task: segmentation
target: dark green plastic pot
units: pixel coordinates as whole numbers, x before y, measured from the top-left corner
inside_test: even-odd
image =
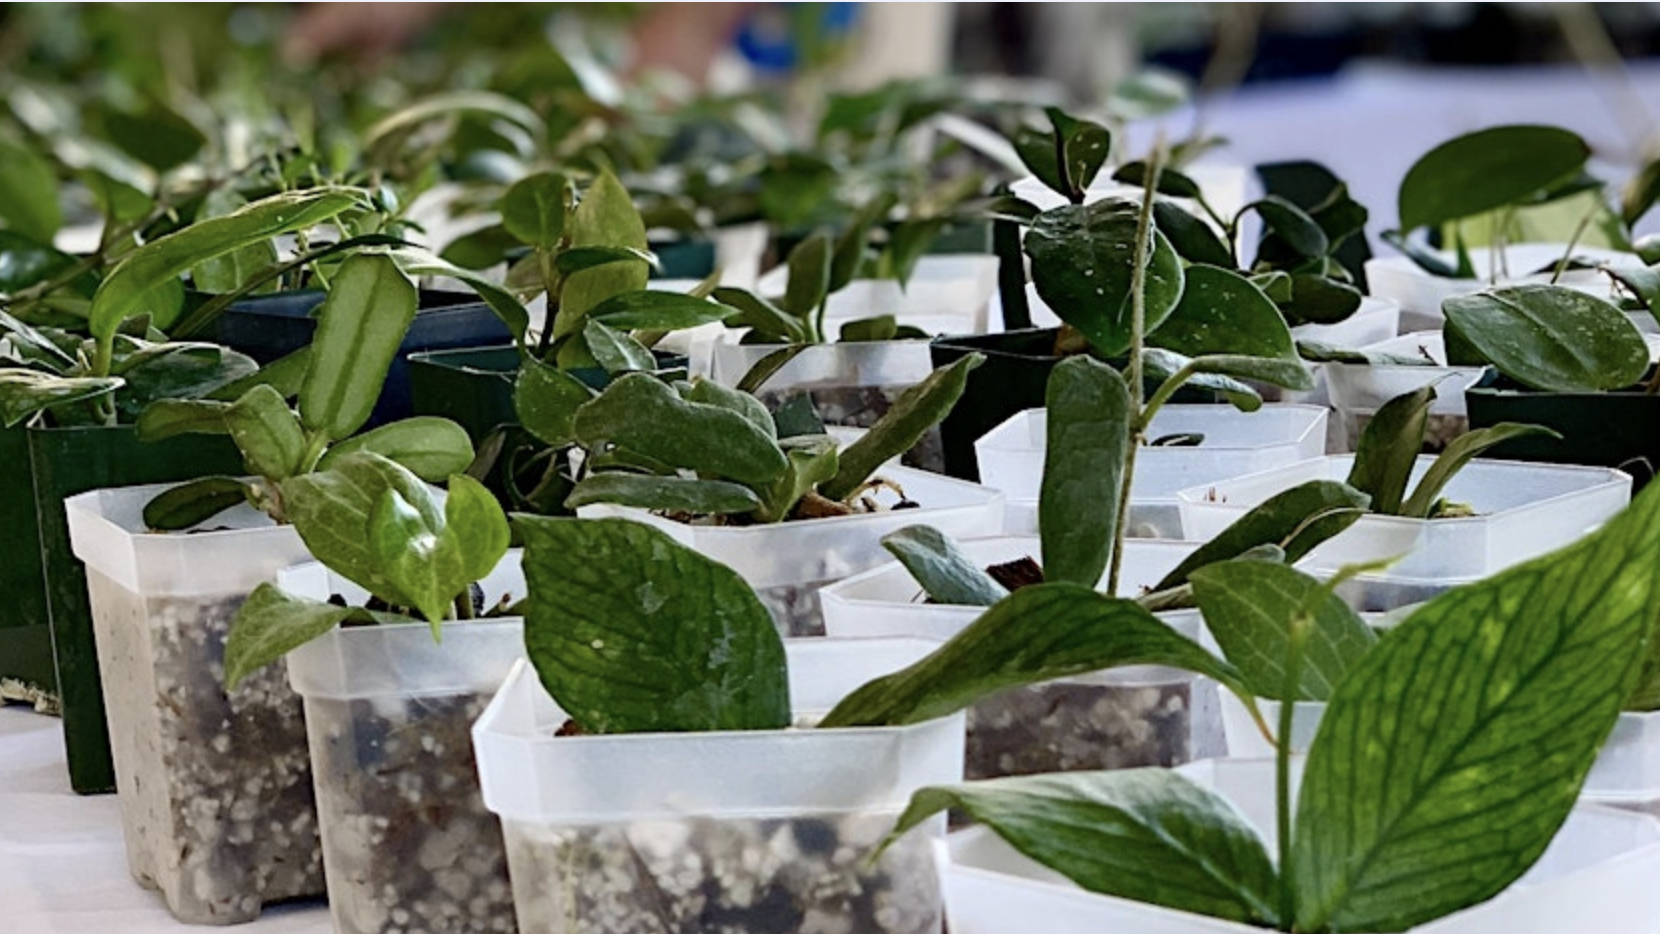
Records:
[[[1614,467],[1632,474],[1634,493],[1646,485],[1660,468],[1660,396],[1645,394],[1639,386],[1624,391],[1597,393],[1564,393],[1529,390],[1490,372],[1481,382],[1464,390],[1471,430],[1505,422],[1530,423],[1550,428],[1562,435],[1560,439],[1543,436],[1512,439],[1491,449],[1484,456],[1524,461]]]
[[[976,440],[1005,420],[1026,409],[1044,407],[1048,376],[1060,358],[1052,352],[1059,329],[1049,328],[980,335],[938,337],[930,345],[932,364],[937,369],[973,352],[984,354],[985,362],[970,373],[963,395],[940,425],[945,472],[950,476],[977,482],[979,477],[973,445]]]
[[[0,490],[0,524],[6,529],[6,547],[0,549],[0,593],[4,593],[5,609],[0,615],[0,681],[6,682],[5,696],[11,699],[54,702],[57,689],[41,555],[38,519],[28,454],[27,432],[22,426],[0,429],[0,461],[9,465],[15,479]]]
[[[90,428],[29,428],[26,438],[40,533],[40,564],[43,569],[71,785],[76,792],[86,794],[114,791],[115,784],[84,565],[73,556],[63,504],[64,498],[99,488],[180,481],[211,474],[239,475],[243,470],[241,454],[226,435],[181,435],[156,444],[141,443],[130,426]]]

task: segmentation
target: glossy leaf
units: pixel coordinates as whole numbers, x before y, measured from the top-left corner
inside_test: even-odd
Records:
[[[656,359],[646,347],[629,334],[598,320],[589,318],[582,330],[582,341],[594,360],[601,368],[610,373],[633,371],[649,371],[656,368]]]
[[[493,495],[476,480],[461,474],[452,477],[443,505],[442,522],[431,523],[432,508],[417,508],[392,487],[381,490],[370,512],[365,532],[371,554],[382,574],[395,588],[392,593],[376,594],[393,602],[414,607],[432,626],[435,639],[456,598],[467,594],[470,583],[487,575],[507,551],[510,536],[507,521]],[[435,497],[422,486],[421,493],[430,500]]]
[[[1067,357],[1054,366],[1046,387],[1046,443],[1038,506],[1045,580],[1096,587],[1107,569],[1115,544],[1124,472],[1136,413],[1127,384],[1116,369],[1087,355]]]
[[[963,393],[970,372],[984,361],[984,356],[974,352],[935,370],[920,382],[905,389],[876,424],[841,452],[836,475],[820,486],[819,492],[830,499],[840,501],[851,495],[885,463],[914,447],[926,432],[946,417]]]
[[[648,247],[644,225],[629,193],[610,171],[601,173],[584,193],[566,225],[571,247],[624,247],[645,251]],[[558,312],[554,322],[556,337],[581,330],[580,323],[589,310],[602,301],[615,295],[645,288],[649,273],[646,263],[614,263],[573,273],[567,278],[559,297]]]
[[[541,249],[551,249],[559,245],[564,229],[571,193],[569,180],[560,173],[540,172],[521,179],[508,188],[501,198],[502,227],[519,241]]]
[[[18,425],[37,412],[50,406],[90,399],[112,393],[125,384],[121,378],[77,377],[65,377],[17,367],[0,367],[0,416],[8,428]]]
[[[1442,303],[1447,329],[1475,348],[1503,374],[1530,388],[1556,392],[1594,392],[1625,388],[1641,380],[1649,364],[1649,350],[1640,331],[1624,313],[1608,302],[1572,289],[1549,285],[1521,285],[1451,297]]]
[[[1330,248],[1326,234],[1319,224],[1302,209],[1287,199],[1274,195],[1269,195],[1246,206],[1256,210],[1267,229],[1298,254],[1305,257],[1317,257],[1325,255]]]
[[[781,306],[785,313],[802,320],[809,318],[824,301],[828,293],[832,261],[832,243],[826,235],[819,233],[808,237],[791,251],[788,260],[788,276]]]
[[[1234,257],[1226,244],[1211,226],[1190,212],[1164,198],[1154,203],[1154,219],[1161,233],[1165,235],[1178,255],[1192,263],[1231,268],[1235,265]]]
[[[534,360],[523,363],[516,381],[514,393],[515,412],[521,424],[540,441],[559,448],[576,440],[573,422],[577,409],[595,397],[595,391],[570,373]]]
[[[147,406],[140,415],[134,428],[140,441],[151,442],[187,433],[227,434],[230,430],[225,420],[225,414],[231,403],[222,401],[167,399],[160,399]]]
[[[756,515],[757,520],[763,522],[777,522],[787,520],[795,507],[806,495],[834,477],[839,467],[839,451],[836,439],[824,434],[812,435],[808,434],[781,439],[779,443],[786,456],[788,466],[783,476],[759,489],[763,505]]]
[[[1367,495],[1345,484],[1325,479],[1306,482],[1270,497],[1192,553],[1154,587],[1154,591],[1164,591],[1185,584],[1194,570],[1207,565],[1236,558],[1260,546],[1273,545],[1283,547],[1286,565],[1295,564],[1315,546],[1349,527],[1364,514],[1370,501]]]
[[[289,595],[272,583],[264,582],[257,585],[231,621],[224,648],[225,688],[232,692],[242,680],[292,651],[344,623],[385,623],[402,622],[406,619],[392,614],[370,612],[362,608],[344,607]]]
[[[699,515],[742,514],[756,511],[762,504],[760,498],[749,488],[733,482],[669,476],[657,476],[610,471],[593,473],[577,482],[563,505],[570,510],[598,502],[651,510]]]
[[[1032,278],[1040,296],[1061,318],[1084,334],[1099,352],[1110,356],[1123,353],[1129,347],[1132,319],[1131,290],[1139,207],[1131,201],[1107,200],[1084,206],[1065,206],[1044,212],[1034,221],[1023,242],[1031,261]],[[1145,279],[1146,331],[1151,334],[1177,306],[1184,285],[1180,258],[1162,234],[1154,231]]]
[[[1072,190],[1065,173],[1056,130],[1045,131],[1029,126],[1020,126],[1010,140],[1022,164],[1048,188],[1073,203],[1081,203],[1082,198]]]
[[[766,337],[789,343],[798,343],[807,340],[807,332],[803,323],[787,314],[781,309],[769,302],[744,290],[728,287],[714,289],[711,297],[721,304],[737,310],[736,314],[726,319],[730,326],[748,326]]]
[[[1234,271],[1212,266],[1195,266],[1188,269],[1182,296],[1176,307],[1149,339],[1158,346],[1192,357],[1221,354],[1298,362],[1298,358],[1289,329],[1273,302],[1247,278]]]
[[[352,452],[369,451],[394,461],[428,482],[438,482],[465,471],[474,458],[473,446],[465,430],[450,419],[432,416],[415,416],[383,425],[332,444],[318,464],[318,469],[326,470]]]
[[[1239,411],[1252,412],[1259,410],[1264,402],[1254,387],[1230,376],[1197,372],[1188,369],[1188,374],[1180,385],[1192,388],[1209,390],[1222,396]],[[1161,348],[1147,347],[1142,354],[1145,378],[1161,384],[1174,377],[1192,362],[1191,358]]]
[[[772,415],[763,403],[751,394],[724,386],[712,380],[698,377],[689,384],[682,384],[685,388],[681,390],[682,396],[691,402],[718,406],[741,414],[769,437],[777,437],[777,429]]]
[[[1257,696],[1281,700],[1326,700],[1356,662],[1378,641],[1371,628],[1326,585],[1281,563],[1257,560],[1229,560],[1195,569],[1191,574],[1194,597],[1204,617],[1206,628]],[[1312,621],[1304,637],[1295,698],[1285,698],[1287,662],[1290,657],[1290,621],[1304,613]]]
[[[288,399],[297,396],[310,360],[311,346],[307,345],[256,370],[216,389],[201,398],[205,400],[232,402],[257,385],[269,385]],[[153,406],[167,400],[158,400]]]
[[[703,474],[731,479],[751,486],[776,480],[787,469],[786,459],[772,438],[743,415],[721,407],[682,400],[670,386],[646,374],[627,374],[618,378],[601,394],[575,412],[574,433],[585,448],[592,452],[613,444],[631,452]]]
[[[590,319],[620,330],[677,330],[722,321],[736,310],[708,300],[676,292],[656,291],[637,291],[614,296],[595,306],[589,313]]]
[[[1361,292],[1352,286],[1323,276],[1308,274],[1299,274],[1291,278],[1292,294],[1287,301],[1278,304],[1288,324],[1331,324],[1345,320],[1358,310],[1363,300]]]
[[[842,342],[865,342],[882,341],[894,339],[898,332],[898,321],[892,314],[846,322],[841,326],[838,339]]]
[[[437,119],[447,119],[466,114],[472,114],[505,120],[531,133],[540,133],[544,128],[543,121],[532,109],[505,95],[487,91],[465,90],[437,94],[414,102],[380,119],[363,133],[363,150],[373,153],[397,142],[422,124]]]
[[[897,725],[919,722],[955,712],[999,690],[1126,665],[1159,663],[1207,675],[1254,704],[1237,671],[1132,601],[1108,597],[1080,585],[1047,583],[1020,588],[992,607],[945,645],[911,666],[867,683],[842,700],[821,722],[821,726]]]
[[[1164,348],[1150,347],[1142,354],[1150,374],[1166,377],[1186,368],[1195,375],[1187,380],[1191,385],[1205,385],[1198,376],[1225,377],[1226,381],[1208,385],[1233,393],[1242,391],[1255,396],[1254,390],[1237,380],[1255,380],[1298,390],[1307,390],[1313,387],[1312,376],[1300,359],[1276,359],[1225,354],[1210,354],[1191,358]],[[1253,406],[1241,405],[1238,400],[1233,400],[1235,405],[1247,411],[1254,411],[1261,401],[1259,396]]]
[[[1427,385],[1391,399],[1378,409],[1362,432],[1346,483],[1371,496],[1371,511],[1386,515],[1399,514],[1414,465],[1421,449],[1430,407],[1437,396],[1434,385]]]
[[[125,415],[136,417],[137,411],[154,401],[169,398],[195,398],[207,396],[224,386],[258,372],[258,364],[247,356],[214,344],[175,342],[165,343],[131,342],[119,337],[115,344],[115,354],[110,370],[112,375],[124,378],[127,386],[118,397]]]
[[[268,386],[257,386],[223,411],[224,424],[243,455],[247,469],[253,474],[275,480],[282,480],[301,471],[307,450],[307,439],[298,419],[280,393]]]
[[[192,268],[190,274],[193,287],[198,290],[218,295],[239,290],[265,270],[278,264],[279,259],[275,244],[269,240],[263,240],[205,260]],[[209,192],[197,214],[196,222],[229,215],[246,205],[246,199],[231,188],[220,188]]]
[[[15,230],[42,244],[50,244],[63,222],[63,212],[58,200],[59,184],[50,163],[29,148],[0,139],[0,219],[5,227]]]
[[[1112,151],[1112,134],[1107,128],[1091,121],[1072,118],[1055,107],[1045,109],[1058,139],[1061,167],[1065,183],[1075,197],[1085,193]]]
[[[1331,697],[1307,760],[1296,816],[1290,873],[1298,896],[1297,930],[1398,931],[1485,900],[1506,887],[1539,858],[1577,801],[1580,787],[1636,678],[1660,608],[1660,492],[1649,490],[1619,515],[1574,545],[1441,595],[1412,614],[1364,657]]]
[[[424,483],[411,472],[387,459],[365,451],[341,458],[329,470],[304,473],[284,481],[280,487],[285,516],[290,521],[313,556],[369,592],[386,597],[398,590],[378,565],[367,539],[369,516],[382,491],[391,489],[422,512],[428,527],[439,527],[443,522],[442,511]]]
[[[734,729],[776,729],[788,725],[791,714],[783,645],[772,620],[747,583],[732,570],[678,544],[662,531],[625,519],[580,520],[523,516],[515,520],[525,546],[524,568],[531,597],[525,621],[525,646],[545,688],[587,734]]]
[[[299,412],[306,428],[334,440],[347,438],[367,421],[381,392],[388,370],[417,311],[416,288],[393,260],[385,255],[358,254],[348,257],[337,270],[324,300],[316,313],[318,323],[312,343],[312,356],[299,396]]]
[[[1555,438],[1562,437],[1556,431],[1542,426],[1510,423],[1506,422],[1470,431],[1451,440],[1437,457],[1401,508],[1400,515],[1412,518],[1428,518],[1443,489],[1468,462],[1490,448],[1515,438],[1545,435]]]
[[[804,343],[799,343],[783,347],[767,354],[755,363],[740,379],[736,387],[740,392],[755,393],[792,360],[815,345]]]
[[[1202,195],[1199,186],[1190,177],[1167,167],[1160,173],[1156,190],[1159,194],[1172,197],[1195,199]],[[1133,161],[1120,166],[1112,176],[1114,180],[1140,187],[1146,187],[1147,164],[1143,161]]]
[[[1276,908],[1277,874],[1262,840],[1227,799],[1179,774],[1165,769],[1137,769],[1022,776],[948,786],[926,787],[915,793],[889,839],[910,829],[943,810],[954,809],[985,825],[1021,853],[1074,881],[1085,890],[1271,929],[1280,927]]]
[[[933,603],[952,605],[990,607],[1010,592],[960,551],[949,537],[928,525],[906,526],[881,538],[882,545],[902,563]]]
[[[1459,136],[1437,146],[1412,164],[1401,183],[1398,198],[1398,216],[1403,230],[1436,225],[1526,201],[1566,179],[1577,176],[1591,153],[1583,139],[1568,130],[1546,126],[1515,125],[1494,127]]]
[[[523,341],[529,322],[528,312],[520,302],[504,289],[490,280],[473,272],[456,266],[422,250],[408,249],[395,249],[387,252],[411,278],[435,277],[452,278],[462,282],[475,291],[507,327],[516,340]]]
[[[143,520],[147,528],[159,531],[179,531],[191,528],[248,499],[248,491],[243,481],[228,477],[206,477],[181,483],[158,494],[144,505]]]

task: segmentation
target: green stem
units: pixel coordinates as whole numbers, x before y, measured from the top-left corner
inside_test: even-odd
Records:
[[[1285,676],[1281,693],[1276,751],[1276,817],[1279,876],[1278,892],[1281,924],[1288,927],[1293,924],[1296,909],[1293,885],[1292,818],[1290,784],[1290,768],[1296,699],[1300,696],[1300,677],[1308,631],[1313,620],[1300,608],[1287,623],[1289,627]]]
[[[1135,429],[1136,433],[1144,433],[1157,413],[1173,396],[1187,380],[1197,372],[1196,365],[1190,362],[1166,379],[1143,406],[1136,420]]]
[[[1550,283],[1554,286],[1565,272],[1574,250],[1596,213],[1601,209],[1602,205],[1600,201],[1594,201],[1580,219],[1562,255],[1554,268]]]
[[[309,473],[315,471],[318,464],[327,450],[329,443],[328,436],[321,431],[309,434],[307,441],[307,450],[302,460],[300,473]]]
[[[812,324],[811,343],[826,343],[824,331],[829,297],[827,293],[816,310]]]

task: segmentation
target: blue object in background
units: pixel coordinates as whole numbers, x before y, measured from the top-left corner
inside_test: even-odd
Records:
[[[756,12],[746,18],[736,38],[736,45],[747,61],[759,71],[774,73],[788,72],[797,66],[801,54],[791,33],[791,4],[768,4],[757,8]],[[859,15],[858,2],[831,2],[811,5],[821,8],[818,26],[820,40],[833,40],[850,32]]]

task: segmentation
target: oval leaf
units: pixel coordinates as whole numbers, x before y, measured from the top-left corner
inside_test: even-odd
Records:
[[[594,503],[607,503],[659,511],[688,513],[696,515],[740,514],[756,511],[762,504],[760,498],[747,487],[726,481],[644,475],[619,472],[604,472],[590,475],[577,483],[564,503],[571,510]]]
[[[1115,368],[1087,356],[1071,356],[1058,363],[1051,372],[1046,389],[1046,443],[1038,506],[1044,575],[1047,581],[1073,583],[1088,587],[1097,586],[1106,570],[1114,548],[1134,411],[1127,384]]]
[[[786,290],[781,303],[784,312],[798,319],[807,319],[824,301],[828,293],[831,271],[833,245],[827,235],[817,232],[800,243],[789,254]]]
[[[648,247],[644,224],[628,192],[611,172],[605,170],[594,180],[571,215],[568,225],[569,240],[572,247],[625,247],[645,251]],[[554,330],[555,337],[577,332],[589,309],[611,296],[645,288],[649,274],[648,263],[618,262],[570,273],[560,292]]]
[[[428,527],[442,526],[444,515],[429,487],[406,468],[371,452],[362,451],[341,457],[329,470],[301,474],[284,481],[280,486],[286,518],[290,521],[313,556],[364,589],[383,598],[396,593],[398,588],[377,564],[366,537],[370,513],[383,490],[394,489],[404,501],[420,510]]]
[[[530,175],[513,184],[503,195],[501,201],[502,226],[519,241],[541,249],[551,249],[558,245],[564,232],[567,208],[571,195],[569,179],[559,173],[543,172]]]
[[[595,397],[594,391],[571,373],[531,359],[523,365],[515,383],[514,396],[515,412],[522,425],[539,440],[556,447],[562,447],[576,440],[573,422],[577,409]]]
[[[188,529],[237,504],[247,500],[247,490],[243,481],[227,477],[206,477],[180,484],[156,495],[144,506],[143,517],[146,527],[159,531],[177,531]]]
[[[305,426],[333,440],[347,438],[367,421],[382,390],[386,375],[417,309],[417,293],[411,281],[390,257],[374,254],[358,254],[347,258],[337,271],[322,305],[317,309],[318,323],[312,346],[312,355],[299,396],[299,410]]]
[[[1249,279],[1234,271],[1212,266],[1195,266],[1188,269],[1181,298],[1174,310],[1148,339],[1156,345],[1192,357],[1207,355],[1233,355],[1295,362],[1299,360],[1289,328],[1273,302]]]
[[[1008,590],[962,553],[951,539],[930,526],[908,526],[881,538],[882,545],[902,563],[933,603],[952,605],[989,607],[1008,594]]]
[[[1626,314],[1604,300],[1565,287],[1548,285],[1521,285],[1448,298],[1442,304],[1448,327],[1506,375],[1529,388],[1558,392],[1594,392],[1625,388],[1641,380],[1649,365],[1649,351],[1640,331]]]
[[[682,293],[658,291],[637,291],[610,297],[589,311],[590,318],[617,330],[678,330],[721,321],[734,313],[736,309]]]
[[[1307,482],[1270,497],[1192,553],[1152,589],[1162,591],[1182,585],[1193,571],[1210,564],[1235,558],[1263,545],[1281,546],[1284,550],[1286,564],[1294,564],[1316,545],[1344,530],[1363,515],[1370,501],[1367,495],[1345,484],[1326,480]]]
[[[769,482],[781,476],[787,467],[785,456],[771,437],[742,415],[720,406],[683,401],[670,386],[646,374],[625,374],[576,412],[572,428],[583,446],[592,452],[613,444],[633,453],[680,467],[752,485]]]
[[[252,473],[273,480],[281,480],[300,472],[307,450],[307,439],[298,419],[278,391],[266,385],[255,387],[223,411],[223,420],[232,438],[242,452],[247,469]]]
[[[404,622],[405,618],[391,614],[375,613],[359,608],[345,607],[292,596],[268,581],[256,586],[231,621],[224,648],[225,684],[227,690],[234,690],[238,683],[249,675],[345,622],[378,623]]]
[[[1403,231],[1435,225],[1522,202],[1565,179],[1578,175],[1590,155],[1590,148],[1577,134],[1557,127],[1518,125],[1495,127],[1464,135],[1440,144],[1415,162],[1402,180],[1398,195],[1398,214]]]
[[[1406,495],[1406,488],[1422,445],[1430,407],[1437,396],[1434,385],[1427,385],[1391,399],[1378,409],[1362,432],[1346,483],[1371,497],[1371,511],[1387,515],[1398,515]]]
[[[369,451],[397,462],[427,482],[437,482],[466,470],[474,456],[473,444],[463,428],[449,419],[432,416],[417,416],[383,425],[332,445],[318,464],[318,469],[328,469],[345,456],[358,451]]]
[[[1325,255],[1329,248],[1328,238],[1319,224],[1302,209],[1287,199],[1276,195],[1269,195],[1246,206],[1256,210],[1268,231],[1278,236],[1282,242],[1302,257],[1314,258]]]

